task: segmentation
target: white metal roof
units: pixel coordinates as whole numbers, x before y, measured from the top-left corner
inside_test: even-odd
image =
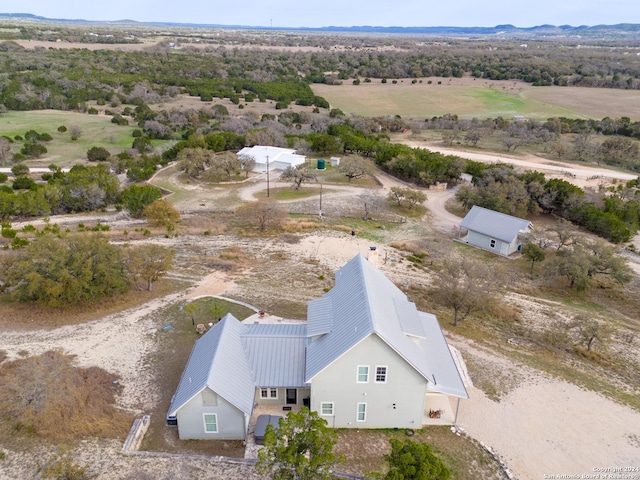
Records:
[[[468,396],[435,316],[418,312],[414,305],[389,279],[359,253],[336,273],[335,287],[324,296],[330,298],[333,306],[333,321],[331,331],[308,344],[307,351],[306,381],[311,379],[369,335],[376,334],[430,383],[429,389],[464,398]],[[309,306],[309,328],[313,328],[312,324],[317,315],[313,311],[319,304],[311,302]],[[408,314],[407,320],[400,318]]]
[[[292,388],[305,386],[305,362],[306,324],[258,324],[256,325],[245,325],[245,331],[242,335],[242,342],[252,371],[254,386],[261,387],[287,387]]]
[[[241,339],[241,335],[245,327],[231,314],[227,314],[195,343],[170,407],[168,416],[175,416],[178,410],[192,398],[207,386],[212,390],[246,414],[251,414],[252,410],[255,388],[248,359],[245,354]]]
[[[268,162],[269,166],[269,170],[276,169],[283,169],[290,165],[296,166],[302,164],[306,161],[306,156],[302,155],[296,154],[294,149],[257,145],[252,147],[245,147],[238,152],[236,156],[242,156],[244,155],[252,157],[256,163],[254,170],[256,172],[261,172],[265,170]]]
[[[168,416],[175,416],[178,410],[207,386],[245,413],[251,414],[256,387],[305,387],[304,376],[306,333],[306,324],[242,324],[231,314],[227,314],[224,318],[203,335],[195,344],[186,366],[170,407]]]
[[[200,338],[194,346],[171,404],[168,416],[175,416],[180,408],[207,386],[246,414],[251,414],[256,387],[304,387],[317,374],[369,335],[377,335],[430,383],[428,389],[464,398],[468,396],[441,329],[435,316],[418,311],[413,303],[381,272],[359,253],[336,273],[335,287],[318,300],[309,302],[308,324],[242,324],[229,313]]]
[[[506,242],[512,242],[520,232],[525,231],[529,228],[532,228],[532,224],[527,220],[505,214],[474,205],[461,222],[460,226],[468,229],[497,239]]]

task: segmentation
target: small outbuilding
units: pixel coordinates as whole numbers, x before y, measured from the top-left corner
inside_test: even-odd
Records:
[[[330,157],[330,161],[331,167],[338,167],[340,163],[340,157]]]
[[[533,226],[530,221],[474,205],[464,218],[460,224],[460,232],[462,236],[462,229],[468,230],[465,237],[460,236],[460,240],[485,250],[505,256],[508,256],[522,249],[521,236],[531,232]]]
[[[270,146],[263,146],[257,145],[252,147],[246,147],[240,150],[237,154],[238,157],[246,156],[251,157],[255,160],[255,165],[252,172],[260,173],[273,170],[284,170],[289,166],[297,166],[306,163],[306,156],[302,155],[296,154],[294,149],[283,148]]]

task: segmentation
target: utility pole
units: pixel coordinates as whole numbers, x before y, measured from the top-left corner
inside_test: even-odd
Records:
[[[319,207],[319,216],[321,220],[323,216],[322,205],[322,188],[323,186],[321,182],[320,184],[320,188]]]
[[[270,191],[269,172],[269,157],[267,154],[266,159],[266,168],[267,190],[267,196],[269,199],[270,195]]]

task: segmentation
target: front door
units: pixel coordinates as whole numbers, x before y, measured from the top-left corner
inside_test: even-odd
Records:
[[[297,404],[297,390],[295,389],[286,389],[286,404]]]

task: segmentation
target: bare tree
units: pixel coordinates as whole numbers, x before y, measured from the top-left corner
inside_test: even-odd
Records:
[[[563,247],[572,245],[577,242],[578,236],[578,232],[568,221],[562,221],[547,230],[551,233],[558,238],[557,250],[559,250]]]
[[[9,141],[4,137],[0,137],[0,165],[5,166],[9,164],[12,160],[13,156],[11,152],[11,145]]]
[[[317,176],[314,170],[311,169],[309,165],[306,163],[294,167],[290,165],[285,169],[280,178],[284,180],[290,180],[293,182],[292,185],[295,190],[299,190],[303,183],[312,180],[316,180]]]
[[[70,135],[72,140],[74,141],[78,139],[82,136],[82,131],[80,127],[78,126],[71,126],[69,130]]]
[[[460,260],[447,259],[444,262],[436,290],[436,295],[443,304],[453,309],[454,314],[453,325],[456,326],[473,312],[482,309],[487,303],[491,290],[490,286],[495,280],[495,273],[479,262],[465,258]]]
[[[371,190],[367,190],[358,197],[363,204],[364,210],[363,220],[368,221],[370,218],[372,213],[378,210],[381,206],[382,200],[376,191]]]
[[[238,159],[245,173],[247,179],[249,174],[255,168],[256,162],[255,158],[253,156],[247,155],[242,155],[238,157]]]
[[[350,157],[342,159],[339,169],[340,172],[344,173],[350,183],[353,178],[360,178],[372,174],[375,170],[374,164],[371,160],[360,157]]]
[[[612,327],[608,322],[602,322],[590,317],[578,316],[573,323],[572,327],[577,331],[579,343],[585,346],[588,352],[597,344],[599,344],[604,347],[614,331]]]
[[[275,200],[266,198],[240,207],[236,212],[239,218],[248,223],[257,226],[260,231],[264,231],[268,228],[273,227],[279,227],[284,221],[288,214],[279,207]]]
[[[242,167],[242,164],[235,154],[231,152],[223,152],[223,153],[213,156],[210,161],[210,165],[215,177],[224,177],[228,181],[232,181],[232,176],[240,171]]]

